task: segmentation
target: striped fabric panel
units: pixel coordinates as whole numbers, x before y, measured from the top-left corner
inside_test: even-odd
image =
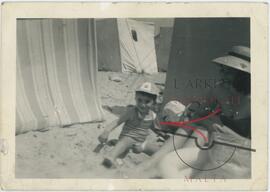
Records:
[[[79,118],[76,111],[71,95],[72,91],[70,88],[67,77],[67,66],[65,46],[64,35],[64,25],[63,20],[59,19],[52,21],[53,25],[53,40],[55,49],[56,69],[61,93],[58,94],[60,94],[64,93],[63,96],[63,104],[68,112],[67,113],[69,114],[69,118],[62,122],[63,125],[67,125],[71,123],[72,122],[76,122]],[[61,112],[60,115],[62,114]]]
[[[90,115],[89,113],[86,105],[82,87],[82,83],[80,79],[81,74],[80,73],[80,64],[79,51],[77,37],[77,21],[75,20],[64,20],[64,37],[65,43],[64,41],[65,46],[66,58],[67,80],[68,83],[70,87],[72,101],[75,107],[75,110],[78,116],[78,122],[83,121],[87,121],[87,116]]]
[[[35,91],[34,84],[33,74],[34,72],[33,67],[30,60],[29,39],[30,38],[27,34],[27,25],[26,21],[19,21],[17,24],[17,77],[16,82],[17,80],[16,87],[16,110],[17,110],[16,114],[18,115],[17,119],[20,119],[20,126],[16,123],[16,133],[23,133],[33,129],[33,128],[37,129],[41,129],[49,125],[49,123],[42,112],[40,108],[37,96]]]
[[[92,73],[98,69],[97,56],[96,34],[95,33],[95,23],[90,21],[86,19],[79,19],[78,22],[78,39],[80,51],[81,67],[80,69],[82,86],[83,88],[86,100],[86,105],[89,112],[91,116],[92,121],[99,121],[101,116],[103,118],[104,114],[101,105],[100,95],[98,87],[97,73]],[[85,41],[84,37],[87,36],[89,40]],[[93,65],[89,65],[89,63],[93,63]],[[96,97],[91,96],[96,94]],[[86,91],[90,89],[92,91]]]
[[[17,108],[16,115],[16,119],[19,120],[16,128],[21,132],[26,132],[28,127],[37,127],[37,118],[34,114],[31,107],[26,94],[23,82],[20,68],[17,69],[18,77],[20,78],[17,78],[17,93],[18,93],[16,98]]]
[[[65,57],[70,59],[70,62],[67,61],[67,70],[71,73],[69,78],[71,81],[70,85],[71,94],[73,101],[74,106],[77,113],[78,119],[72,122],[74,123],[79,122],[88,122],[99,121],[103,120],[104,114],[101,105],[100,95],[98,89],[97,72],[98,68],[97,59],[97,50],[95,32],[95,25],[93,20],[85,19],[70,19],[68,20],[64,20],[64,24],[66,31],[64,29],[64,36],[68,37],[69,41],[65,41],[66,45],[68,44],[70,46],[66,46],[67,52]],[[74,61],[76,65],[72,64]],[[66,56],[70,53],[69,57]],[[66,103],[67,106],[70,103]]]
[[[20,133],[31,130],[35,130],[50,126],[63,126],[78,123],[95,121],[99,121],[103,119],[103,113],[96,78],[97,68],[96,53],[95,30],[93,20],[69,19],[64,20],[58,19],[49,19],[37,20],[19,20],[17,23],[17,42],[18,46],[17,55],[17,102],[16,123],[17,127],[16,132]]]
[[[59,119],[62,125],[63,124],[69,124],[72,122],[69,116],[68,112],[64,103],[63,95],[62,94],[60,84],[58,77],[57,71],[56,54],[56,50],[54,45],[53,28],[53,20],[42,20],[42,30],[43,38],[44,52],[46,63],[48,79],[50,87],[51,94],[54,102],[54,107]]]
[[[44,52],[42,39],[41,22],[40,20],[30,20],[25,21],[29,52],[30,64],[32,71],[32,75],[35,93],[38,102],[38,106],[40,109],[44,118],[48,120],[47,121],[49,126],[54,126],[59,124],[57,116],[55,112],[54,107],[50,93],[48,79],[46,71],[47,71],[46,66],[46,62],[44,56]],[[29,100],[32,98],[28,98]]]

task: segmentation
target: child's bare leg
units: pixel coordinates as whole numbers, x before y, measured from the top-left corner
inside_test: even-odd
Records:
[[[102,163],[105,167],[110,168],[116,167],[115,166],[114,161],[123,154],[129,149],[132,148],[132,147],[135,142],[136,141],[131,138],[127,137],[122,137],[118,142],[116,145],[108,155],[103,161]]]
[[[129,150],[126,150],[126,151],[118,156],[118,158],[123,159],[124,159],[129,152]]]
[[[150,156],[152,155],[160,149],[162,145],[162,143],[155,141],[156,142],[153,142],[149,143],[151,142],[146,142],[145,146],[144,147],[142,152]]]
[[[123,154],[134,145],[135,142],[136,141],[131,138],[127,137],[122,137],[118,142],[116,146],[113,149],[109,155],[109,158],[114,161],[117,158],[121,155]]]

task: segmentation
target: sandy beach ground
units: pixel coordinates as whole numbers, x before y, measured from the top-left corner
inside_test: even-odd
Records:
[[[16,136],[16,161],[15,172],[17,178],[130,178],[130,174],[136,165],[140,163],[149,157],[143,154],[135,154],[131,152],[123,159],[123,164],[116,169],[106,169],[101,164],[103,157],[113,147],[105,146],[100,153],[94,153],[93,151],[98,144],[97,136],[102,132],[103,128],[99,128],[99,124],[106,126],[107,123],[117,118],[118,115],[124,112],[127,105],[135,103],[134,98],[134,89],[145,80],[149,80],[160,85],[165,83],[166,73],[159,73],[154,75],[132,74],[127,74],[111,72],[98,72],[98,83],[101,97],[102,105],[105,115],[105,122],[79,124],[64,128],[58,127],[50,128],[46,131],[42,132],[38,131],[33,131]],[[109,139],[114,139],[118,138],[121,126],[112,132]]]

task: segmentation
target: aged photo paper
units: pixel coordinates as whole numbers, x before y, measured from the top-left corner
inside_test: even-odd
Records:
[[[268,105],[267,95],[268,63],[268,7],[266,3],[111,3],[92,3],[88,2],[74,3],[10,3],[1,4],[0,100],[0,182],[2,190],[167,190],[267,190],[267,149],[268,133],[267,129]]]

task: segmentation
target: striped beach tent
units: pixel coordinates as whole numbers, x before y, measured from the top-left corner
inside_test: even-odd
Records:
[[[64,126],[76,123],[99,121],[103,120],[103,113],[97,83],[97,56],[95,26],[94,20],[90,19],[27,19],[23,20],[17,20],[17,60],[16,115],[16,134],[23,133],[32,130],[39,130],[47,127],[60,126]]]

